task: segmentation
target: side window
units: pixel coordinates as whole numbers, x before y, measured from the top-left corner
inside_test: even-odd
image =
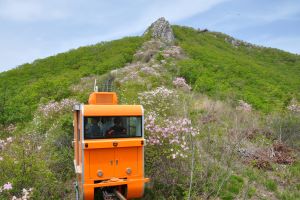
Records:
[[[142,135],[141,124],[142,126],[141,121],[141,117],[130,117],[129,122],[129,135],[133,137],[140,137],[142,136],[141,133]]]
[[[84,123],[85,131],[84,135],[85,139],[96,139],[102,137],[103,137],[103,129],[101,129],[100,123],[101,118],[99,117],[87,117],[89,118],[85,118]]]

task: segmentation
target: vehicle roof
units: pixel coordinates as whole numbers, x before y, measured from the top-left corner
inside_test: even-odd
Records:
[[[140,105],[85,105],[84,104],[83,109],[84,116],[142,116],[143,114],[143,107]]]

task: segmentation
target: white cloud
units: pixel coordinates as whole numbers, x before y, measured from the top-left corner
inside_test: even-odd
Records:
[[[209,0],[211,1],[203,0],[163,0],[165,1],[157,0],[151,1],[129,1],[124,4],[126,4],[130,2],[134,5],[128,5],[134,7],[132,10],[125,8],[119,7],[115,9],[113,8],[104,10],[101,14],[102,21],[96,21],[99,19],[91,19],[97,23],[102,23],[109,22],[110,34],[114,36],[104,38],[115,38],[116,35],[120,37],[130,35],[136,33],[145,31],[148,26],[160,17],[165,17],[171,23],[189,18],[195,15],[206,11],[210,9],[220,3],[224,2],[229,0]],[[112,15],[112,10],[114,11]]]
[[[242,10],[242,11],[235,14],[230,14],[226,15],[221,18],[218,18],[209,24],[213,27],[218,27],[227,32],[233,33],[239,30],[252,27],[256,27],[267,24],[277,21],[282,20],[293,20],[295,15],[300,13],[300,3],[295,1],[283,1],[275,5],[270,5],[266,7],[262,7],[258,9],[253,10],[253,9]]]
[[[61,49],[67,50],[68,49],[90,44],[94,44],[101,41],[116,39],[126,36],[130,36],[135,34],[144,32],[149,25],[160,17],[164,17],[172,23],[176,23],[176,22],[208,10],[220,3],[229,0],[212,0],[208,1],[204,0],[167,0],[163,1],[159,0],[147,1],[132,1],[128,0],[121,3],[131,6],[131,8],[119,6],[113,9],[114,5],[110,4],[101,3],[100,7],[103,9],[100,16],[95,15],[94,17],[90,17],[91,13],[88,15],[90,19],[85,19],[87,23],[94,25],[100,24],[100,28],[107,27],[106,33],[86,35],[82,37],[73,38],[62,42]],[[87,16],[81,16],[84,18]]]
[[[251,19],[263,22],[271,22],[279,20],[290,19],[292,18],[292,16],[300,12],[300,4],[296,2],[293,3],[284,1],[282,4],[274,6],[270,5],[271,6],[267,9],[266,10],[264,9],[259,12],[250,13],[246,15],[249,19]]]
[[[61,0],[62,1],[55,0],[51,1],[37,0],[2,0],[0,3],[0,18],[5,20],[20,21],[40,21],[47,20],[60,19],[65,18],[68,14],[66,9],[64,9],[68,7],[66,5],[67,1]]]
[[[190,17],[199,13],[204,12],[210,9],[216,5],[225,1],[227,0],[209,0],[211,1],[203,0],[179,0],[165,1],[155,0],[157,1],[152,1],[145,13],[143,15],[148,17],[151,16],[151,22],[152,20],[157,18],[163,16],[170,20],[171,21],[175,21],[184,19]]]

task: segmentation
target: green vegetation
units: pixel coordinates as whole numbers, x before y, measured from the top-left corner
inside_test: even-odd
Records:
[[[275,49],[259,47],[241,43],[238,46],[230,43],[234,39],[221,33],[209,32],[201,33],[194,29],[177,26],[172,26],[179,45],[183,48],[189,59],[184,60],[179,63],[181,67],[181,74],[193,85],[195,90],[209,95],[213,97],[224,99],[241,99],[253,105],[257,109],[267,112],[284,109],[293,97],[300,99],[300,56]]]
[[[277,185],[275,181],[273,180],[266,180],[265,183],[266,188],[270,191],[274,191],[273,192],[277,190]]]
[[[146,190],[145,199],[187,199],[190,195],[191,199],[266,199],[265,193],[275,199],[300,199],[300,163],[295,150],[289,150],[285,144],[296,149],[299,145],[300,117],[299,113],[287,111],[286,107],[294,97],[299,99],[300,73],[300,57],[274,49],[261,48],[242,43],[237,47],[230,42],[232,38],[223,34],[210,32],[199,33],[195,29],[173,26],[177,44],[183,48],[185,56],[165,56],[166,50],[170,52],[174,51],[171,46],[161,45],[159,41],[144,43],[149,37],[131,37],[81,48],[23,65],[17,68],[0,74],[0,188],[10,181],[13,189],[0,193],[0,199],[9,199],[14,195],[21,197],[23,188],[33,188],[32,199],[74,199],[73,183],[74,179],[72,140],[72,117],[71,108],[74,102],[86,102],[96,76],[99,82],[110,77],[114,79],[114,85],[121,103],[134,104],[143,104],[145,109],[147,147],[145,151],[146,175],[152,179]],[[238,110],[234,101],[242,99],[264,113],[248,110]],[[269,158],[270,151],[287,157],[276,157],[289,163],[279,163]],[[279,140],[285,145],[277,145],[287,151],[275,150],[274,145]],[[184,76],[188,82],[178,76]],[[134,56],[138,49],[140,54]]]
[[[235,198],[240,192],[243,186],[243,179],[241,177],[233,175],[231,175],[222,188],[222,189],[220,193],[220,197],[225,200],[231,200]]]
[[[59,101],[60,100],[76,94],[72,94],[70,87],[71,85],[79,82],[80,78],[94,74],[101,75],[113,69],[122,67],[127,63],[131,62],[134,52],[140,47],[144,40],[144,37],[128,37],[122,39],[109,42],[104,42],[91,46],[83,47],[43,59],[37,60],[30,64],[25,64],[20,66],[15,69],[6,72],[0,73],[0,124],[5,125],[10,123],[23,122],[30,120],[39,103],[45,103],[51,100]]]

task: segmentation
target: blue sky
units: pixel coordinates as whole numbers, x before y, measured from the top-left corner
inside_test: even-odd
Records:
[[[4,71],[25,63],[29,63],[38,58],[42,58],[82,46],[133,35],[141,35],[150,24],[158,18],[163,16],[173,24],[177,24],[226,33],[232,36],[255,44],[282,49],[294,53],[300,54],[300,0],[150,0],[111,0],[107,1],[99,0],[0,0],[0,71]]]

